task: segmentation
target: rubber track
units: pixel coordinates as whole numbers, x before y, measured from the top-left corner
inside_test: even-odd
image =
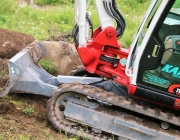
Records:
[[[57,115],[58,115],[55,110],[55,105],[58,98],[61,94],[62,93],[68,92],[69,91],[73,91],[71,90],[75,88],[71,86],[73,85],[65,84],[61,86],[55,91],[50,99],[49,101],[48,99],[47,107],[48,111],[47,116],[48,120],[52,123],[53,127],[58,131],[61,132],[61,131],[66,133],[69,134],[75,135],[86,139],[95,140],[107,140],[108,137],[108,140],[114,140],[109,137],[105,135],[92,133],[89,131],[84,131],[88,129],[81,126],[71,125],[67,124],[59,119]],[[80,89],[78,88],[77,88],[78,90]]]
[[[72,87],[70,88],[74,89],[74,91],[97,99],[111,104],[117,106],[142,114],[147,116],[161,120],[175,125],[178,126],[180,126],[180,120],[179,116],[175,116],[175,115],[169,112],[164,112],[160,110],[162,109],[156,108],[151,108],[147,106],[143,106],[139,104],[133,99],[127,99],[126,97],[120,96],[115,96],[114,93],[110,92],[106,92],[103,90],[96,87],[93,87],[89,85],[85,85],[75,84],[73,85],[71,84]]]
[[[110,92],[106,92],[103,90],[99,88],[88,85],[82,85],[78,83],[72,83],[70,84],[64,84],[59,87],[52,96],[48,104],[49,104],[48,110],[53,110],[53,109],[55,105],[54,104],[50,104],[51,102],[51,100],[55,100],[58,98],[57,96],[59,92],[62,93],[64,93],[70,91],[79,93],[84,95],[89,96],[92,98],[106,102],[110,104],[124,108],[138,113],[151,117],[170,123],[175,125],[180,126],[180,121],[179,117],[176,116],[171,113],[167,112],[163,112],[159,109],[154,108],[154,109],[147,106],[145,107],[136,103],[136,101],[132,99],[126,99],[125,97],[121,96],[115,96],[114,93]],[[74,129],[70,126],[65,125],[57,119],[55,111],[50,111],[48,114],[48,118],[52,123],[55,122],[55,124],[53,124],[57,130],[60,129],[63,131],[68,132],[72,134],[84,137],[85,134],[87,137],[87,138],[95,140],[102,140],[105,138],[98,138],[91,134],[87,133],[82,133],[82,130]]]

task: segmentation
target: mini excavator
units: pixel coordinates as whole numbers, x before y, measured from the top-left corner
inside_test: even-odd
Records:
[[[30,93],[50,97],[47,106],[48,110],[47,115],[48,119],[57,131],[61,131],[78,136],[82,138],[94,140],[179,140],[180,138],[180,77],[180,64],[178,60],[180,57],[180,4],[179,0],[152,0],[149,6],[129,48],[125,49],[119,41],[125,30],[126,24],[124,19],[121,13],[118,9],[115,0],[95,0],[96,7],[100,22],[100,26],[94,30],[90,17],[91,13],[86,11],[89,3],[84,0],[75,0],[75,8],[76,12],[75,16],[76,24],[73,29],[72,36],[74,40],[75,47],[84,66],[79,66],[71,72],[69,76],[60,75],[56,77],[51,75],[38,65],[37,63],[46,52],[46,47],[38,42],[34,42],[9,60],[9,83],[5,89],[1,92],[1,96],[6,96],[9,92],[24,93]]]

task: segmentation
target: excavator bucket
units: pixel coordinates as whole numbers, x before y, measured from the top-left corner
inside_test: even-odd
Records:
[[[95,83],[103,80],[101,79],[103,78],[87,77],[81,77],[75,76],[77,77],[71,76],[67,76],[59,75],[56,77],[46,72],[38,63],[38,62],[46,52],[46,47],[42,44],[38,42],[35,41],[29,45],[20,52],[10,59],[8,63],[9,75],[9,82],[2,92],[0,93],[0,97],[5,96],[10,92],[19,93],[28,93],[41,95],[45,96],[50,97],[53,92],[57,89],[60,84],[64,83],[68,83],[77,82],[83,84],[88,84]]]
[[[41,95],[50,96],[50,92],[51,94],[57,88],[56,84],[52,83],[55,81],[53,79],[54,77],[48,73],[42,68],[38,65],[38,62],[46,52],[46,47],[42,44],[38,42],[34,41],[20,52],[10,59],[8,63],[9,71],[9,82],[2,92],[1,91],[0,96],[6,96],[9,92],[24,93],[40,94]]]

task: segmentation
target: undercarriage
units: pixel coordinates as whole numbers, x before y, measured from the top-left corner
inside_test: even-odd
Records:
[[[102,140],[121,139],[147,140],[151,139],[156,140],[162,139],[165,140],[174,139],[178,139],[179,135],[179,131],[177,126],[179,120],[174,120],[175,116],[171,116],[167,113],[158,112],[156,107],[156,109],[149,108],[141,105],[136,101],[122,96],[117,96],[110,92],[103,91],[102,89],[93,86],[87,85],[83,85],[76,83],[72,83],[70,84],[64,84],[59,87],[53,94],[51,98],[48,102],[48,119],[53,125],[57,131],[63,131],[67,133],[77,135],[83,138]],[[160,127],[161,121],[159,120],[166,120],[169,119],[169,121],[174,123],[168,130],[164,130]],[[148,113],[150,117],[147,116]]]

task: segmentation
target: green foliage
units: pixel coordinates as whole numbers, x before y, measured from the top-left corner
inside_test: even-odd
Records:
[[[176,0],[173,6],[173,8],[180,8],[180,1]]]
[[[54,140],[54,139],[51,135],[49,131],[49,128],[48,130],[44,130],[45,132],[45,137],[44,135],[45,138],[50,140]]]
[[[34,107],[31,107],[27,106],[27,107],[23,109],[23,113],[25,113],[25,114],[30,116],[31,115],[34,113]]]
[[[74,13],[74,6],[64,5],[62,8],[61,6],[55,7],[51,6],[47,9],[37,9],[31,8],[30,6],[20,7],[15,3],[15,5],[11,7],[10,5],[9,7],[9,11],[13,11],[11,15],[9,12],[3,11],[1,12],[0,17],[0,28],[4,28],[6,29],[13,30],[30,34],[34,36],[36,40],[48,40],[53,37],[51,36],[56,36],[56,37],[61,33],[70,33],[73,27],[74,23]],[[4,3],[8,5],[7,3],[11,3],[12,0],[1,0],[1,3]],[[11,10],[12,7],[15,11]],[[18,7],[16,8],[14,9],[14,7]],[[4,6],[7,7],[9,6]],[[1,8],[0,11],[2,10]]]
[[[138,3],[144,3],[148,0],[137,0]]]
[[[70,34],[75,24],[74,16],[74,0],[35,0],[36,3],[40,5],[51,5],[47,8],[43,6],[39,8],[33,8],[29,6],[19,7],[17,3],[12,0],[1,0],[0,5],[1,6],[0,13],[0,28],[3,28],[17,31],[22,32],[33,35],[36,40],[49,40],[57,37],[61,34]],[[149,4],[150,0],[136,0],[138,1],[130,0],[116,0],[117,5],[120,10],[126,21],[127,27],[123,36],[120,41],[123,43],[123,47],[127,47],[131,44],[133,35],[135,34],[138,28],[140,21],[141,23],[142,15],[144,14],[148,4]],[[98,15],[93,1],[91,0],[91,4],[87,10],[92,12],[91,19],[93,23],[94,29],[100,25]],[[50,68],[45,69],[48,70],[55,70]],[[57,6],[50,6],[55,5]]]
[[[0,5],[1,9],[0,7],[0,15],[5,14],[14,14],[14,13],[16,10],[18,6],[16,2],[13,0],[1,0]]]
[[[0,134],[0,140],[6,139],[4,138],[6,137],[2,134]]]
[[[127,48],[131,45],[133,38],[134,34],[136,34],[138,27],[139,26],[141,21],[148,6],[151,1],[152,0],[136,0],[138,1],[131,0],[125,1],[127,0],[118,0],[116,1],[118,8],[122,14],[126,22],[126,28],[124,33],[122,37],[121,39],[120,37],[120,42],[122,42],[122,47]]]
[[[75,0],[35,0],[35,3],[39,5],[51,5],[64,4],[75,3]],[[89,2],[92,4],[94,4],[94,1],[92,0]],[[89,0],[85,0],[87,1]]]
[[[7,22],[11,23],[12,17],[14,13],[15,13],[18,6],[14,0],[1,0],[0,5],[1,9],[0,7],[0,27],[2,24],[6,24]]]
[[[71,2],[72,3],[75,1],[73,0],[35,0],[35,3],[39,5],[52,5],[63,4],[67,4]]]
[[[122,6],[122,5],[126,7],[126,11],[127,9],[130,13],[131,10],[135,10],[135,12],[138,12],[140,11],[143,12],[141,11],[145,12],[143,10],[146,10],[143,8],[142,10],[141,8],[142,5],[143,7],[148,5],[149,4],[151,0],[117,0],[116,3],[120,3],[117,5],[121,6]]]
[[[32,138],[31,134],[26,134],[28,135],[20,135],[16,138],[14,139],[17,140],[31,140],[32,139],[31,136]]]
[[[39,63],[46,71],[52,74],[56,72],[57,70],[56,69],[56,65],[51,61],[45,59],[41,59]]]

